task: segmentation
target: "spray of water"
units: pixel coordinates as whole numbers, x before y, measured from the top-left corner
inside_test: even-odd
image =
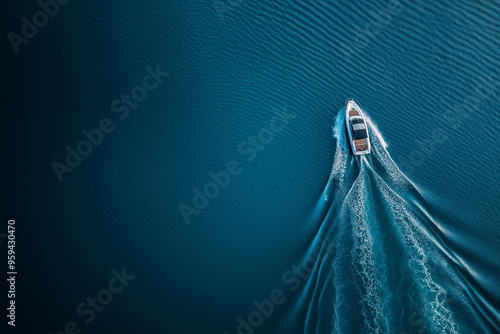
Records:
[[[339,273],[334,275],[335,294],[334,307],[333,333],[344,333],[348,325],[341,319],[348,314],[349,305],[352,292],[348,298],[350,286],[355,286],[360,298],[357,307],[360,305],[364,321],[364,333],[375,333],[400,332],[401,328],[387,320],[401,315],[401,310],[391,310],[389,299],[384,293],[390,294],[382,279],[391,268],[387,268],[387,263],[377,263],[376,249],[375,245],[380,237],[375,231],[378,227],[377,216],[367,214],[374,209],[367,206],[374,203],[374,198],[378,198],[379,202],[388,204],[384,211],[391,221],[391,234],[399,237],[398,241],[404,249],[414,271],[409,273],[417,283],[416,291],[419,296],[412,307],[417,307],[417,302],[425,306],[429,325],[434,333],[460,333],[451,311],[445,300],[446,290],[434,279],[429,260],[430,256],[438,257],[439,253],[434,250],[421,222],[399,194],[415,187],[398,168],[387,151],[388,146],[374,122],[366,116],[372,147],[372,154],[368,156],[353,157],[349,151],[344,124],[344,109],[336,117],[333,135],[337,143],[335,158],[325,196],[330,195],[338,199],[339,207],[341,240],[352,240],[345,247],[351,247],[351,253],[339,252],[332,263],[336,267],[346,266],[346,258],[350,258],[353,284],[346,283],[346,276]],[[348,175],[358,172],[352,183]],[[382,170],[384,174],[380,175],[376,171]],[[357,171],[354,162],[358,165]]]

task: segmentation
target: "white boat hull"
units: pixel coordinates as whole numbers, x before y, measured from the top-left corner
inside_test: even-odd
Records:
[[[349,143],[353,154],[356,155],[363,155],[371,153],[371,146],[367,123],[362,110],[357,103],[353,99],[349,99],[346,104],[346,108],[345,120]],[[356,119],[360,125],[356,125],[360,128],[364,127],[366,130],[366,138],[358,139],[354,138],[353,129],[351,123],[351,121]],[[362,119],[362,122],[358,121]]]

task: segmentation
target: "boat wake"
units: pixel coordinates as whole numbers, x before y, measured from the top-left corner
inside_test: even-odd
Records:
[[[327,329],[333,333],[395,333],[399,334],[418,333],[489,333],[489,326],[475,309],[468,292],[471,285],[456,270],[453,259],[439,235],[439,222],[431,215],[426,202],[416,186],[401,172],[389,155],[388,146],[375,124],[367,117],[372,147],[371,155],[354,156],[350,154],[346,138],[343,109],[337,115],[333,132],[336,142],[335,157],[329,180],[315,211],[322,220],[318,233],[322,240],[329,236],[335,240],[336,251],[320,267],[315,280],[327,286],[321,288],[311,285],[308,289],[321,289],[321,294],[315,293],[311,303],[321,303],[320,308],[329,308],[334,316],[327,319],[322,312],[309,308],[304,333],[324,333]],[[325,293],[332,299],[331,305],[324,305]]]

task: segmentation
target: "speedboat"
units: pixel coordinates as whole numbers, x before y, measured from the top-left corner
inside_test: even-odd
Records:
[[[360,155],[369,154],[371,150],[371,146],[370,141],[367,124],[362,111],[358,104],[352,99],[349,99],[346,104],[346,112],[345,119],[348,136],[353,155]]]

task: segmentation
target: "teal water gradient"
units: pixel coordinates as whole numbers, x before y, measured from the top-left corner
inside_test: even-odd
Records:
[[[500,57],[499,47],[500,11],[498,1],[423,2],[327,1],[241,1],[221,18],[212,2],[186,1],[71,1],[15,56],[4,37],[4,45],[9,62],[5,72],[9,89],[4,134],[8,159],[3,164],[8,211],[19,225],[20,304],[31,311],[19,312],[19,322],[26,332],[58,332],[70,319],[79,322],[84,333],[237,333],[238,317],[246,318],[256,309],[253,302],[269,299],[271,292],[279,288],[287,299],[253,331],[257,333],[494,333],[499,331],[499,170],[498,158]],[[347,97],[355,97],[371,119],[374,154],[357,159],[347,154],[343,128],[333,126]],[[54,161],[64,162],[66,145],[75,146],[83,137],[81,130],[94,128],[106,116],[117,126],[88,157],[59,183],[50,165]],[[186,226],[177,205],[191,202],[194,188],[202,188],[210,179],[209,172],[223,170],[229,160],[239,161],[243,170]],[[75,306],[107,285],[111,270],[124,268],[137,278],[88,325],[75,312]],[[142,81],[147,67],[159,64],[170,75],[122,121],[109,105]],[[276,111],[285,109],[296,117],[250,162],[238,150],[238,145],[268,126]],[[20,31],[22,18],[40,10],[35,2],[6,3],[5,31]],[[307,278],[294,279],[294,270],[317,252],[324,255]],[[447,139],[433,145],[423,142],[442,129]],[[333,240],[333,249],[325,247],[325,240]]]

